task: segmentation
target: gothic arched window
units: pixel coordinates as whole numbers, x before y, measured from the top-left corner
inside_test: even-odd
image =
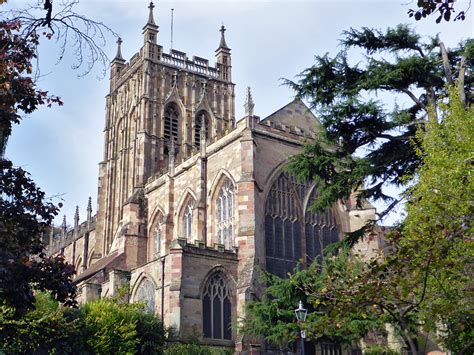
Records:
[[[174,104],[169,104],[166,108],[164,112],[163,123],[164,121],[164,128],[165,150],[165,155],[168,155],[169,146],[172,138],[174,140],[175,144],[179,143],[179,112],[178,107]],[[177,151],[179,149],[177,145],[176,147]]]
[[[231,249],[234,242],[234,231],[235,227],[234,214],[234,185],[229,178],[226,178],[220,189],[216,201],[216,222],[218,243],[223,244],[226,249]]]
[[[145,278],[141,282],[137,289],[134,299],[135,302],[143,302],[145,306],[145,311],[151,313],[155,313],[155,288],[153,283],[149,279]]]
[[[196,118],[194,130],[195,146],[199,148],[200,147],[201,133],[202,126],[204,125],[205,137],[207,141],[210,137],[209,126],[209,119],[208,115],[205,111],[201,111],[197,114]]]
[[[154,227],[152,238],[153,236],[152,243],[151,247],[152,249],[152,255],[155,257],[160,256],[161,249],[161,245],[164,237],[164,218],[162,213],[160,211],[157,218],[157,222],[155,228]]]
[[[186,203],[182,213],[182,228],[183,236],[181,236],[189,241],[191,241],[192,235],[193,221],[193,217],[194,201],[193,199],[189,197],[187,203]]]
[[[338,232],[333,213],[331,209],[327,209],[324,213],[314,213],[304,209],[304,203],[311,189],[310,183],[299,183],[294,176],[286,173],[281,173],[272,186],[266,201],[265,224],[266,270],[281,277],[287,277],[288,273],[292,272],[301,258],[307,254],[307,261],[311,262],[316,256],[321,255],[322,249],[332,242],[338,240]],[[316,197],[316,193],[312,192],[307,205],[311,205]],[[324,244],[319,243],[320,237]]]
[[[203,333],[205,338],[220,339],[232,340],[231,318],[231,293],[221,273],[215,273],[206,283],[203,294]]]

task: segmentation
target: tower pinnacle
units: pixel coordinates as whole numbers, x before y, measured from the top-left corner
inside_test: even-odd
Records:
[[[229,49],[229,48],[226,43],[225,37],[225,33],[226,29],[224,25],[222,25],[220,29],[221,34],[221,38],[219,48],[225,49]]]
[[[254,111],[254,107],[255,105],[252,96],[250,87],[247,87],[247,89],[245,101],[244,105],[245,111],[245,115],[248,116],[253,116]]]
[[[149,15],[147,25],[157,26],[154,20],[153,11],[153,10],[155,6],[152,1],[151,1],[148,7],[149,9]]]
[[[122,41],[121,37],[118,37],[117,42],[117,51],[116,55],[114,59],[123,60],[124,60],[121,51],[121,45],[123,41]]]

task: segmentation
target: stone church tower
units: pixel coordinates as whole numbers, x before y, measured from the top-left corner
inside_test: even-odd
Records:
[[[322,128],[315,116],[300,100],[296,99],[262,120],[254,114],[254,104],[249,89],[245,103],[246,116],[236,123],[234,105],[234,85],[232,81],[231,51],[226,42],[224,26],[220,30],[220,42],[215,54],[215,66],[206,59],[175,50],[166,53],[158,43],[159,26],[154,22],[152,2],[147,22],[143,28],[143,46],[127,63],[122,56],[120,38],[116,55],[111,64],[110,91],[106,99],[103,160],[99,165],[98,205],[96,216],[89,201],[86,221],[80,224],[77,210],[73,229],[67,230],[65,222],[58,236],[52,231],[49,253],[61,253],[79,271],[76,280],[82,302],[116,294],[121,287],[129,287],[131,302],[144,301],[148,311],[158,314],[168,326],[172,326],[181,341],[197,335],[207,344],[232,348],[239,353],[247,353],[254,347],[265,351],[265,345],[238,334],[237,324],[244,315],[245,305],[259,293],[257,266],[284,277],[301,261],[310,262],[329,244],[339,239],[343,233],[357,229],[375,214],[370,204],[356,211],[354,201],[342,201],[323,213],[310,212],[309,206],[318,198],[314,184],[300,182],[283,170],[290,156],[300,152],[305,140],[315,137]]]

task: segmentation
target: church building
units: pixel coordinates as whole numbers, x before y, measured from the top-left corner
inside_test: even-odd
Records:
[[[375,215],[372,205],[357,210],[353,201],[342,201],[320,214],[308,209],[318,197],[313,182],[302,183],[284,169],[290,157],[301,152],[304,143],[320,134],[322,126],[301,100],[295,99],[263,119],[254,114],[254,105],[249,88],[245,100],[245,116],[236,120],[231,50],[226,42],[224,25],[220,29],[220,41],[216,35],[215,65],[207,59],[173,49],[168,53],[158,44],[159,30],[153,15],[154,5],[150,2],[148,19],[143,29],[143,45],[128,62],[122,57],[120,38],[116,55],[111,64],[110,89],[106,99],[103,158],[99,165],[97,213],[93,213],[92,203],[89,199],[86,222],[81,223],[77,209],[73,228],[68,230],[65,220],[59,236],[51,235],[50,253],[61,253],[75,268],[80,302],[116,295],[119,290],[128,287],[130,302],[143,301],[147,309],[162,318],[166,326],[173,327],[178,338],[184,340],[196,335],[206,344],[226,347],[248,354],[252,342],[239,334],[238,325],[244,314],[246,303],[259,293],[259,267],[284,278],[301,261],[310,262],[329,244],[340,239],[344,232],[354,231]],[[263,355],[265,344],[258,344]]]

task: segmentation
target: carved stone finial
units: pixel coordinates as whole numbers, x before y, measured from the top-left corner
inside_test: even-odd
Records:
[[[63,216],[62,228],[65,230],[67,228],[66,215]]]
[[[247,89],[245,101],[244,105],[245,113],[246,116],[253,116],[254,112],[254,109],[255,105],[252,96],[250,87],[247,87]]]
[[[123,60],[124,60],[122,56],[122,38],[118,37],[120,38],[117,38],[117,54],[116,54],[114,59]]]
[[[149,15],[148,19],[147,24],[150,25],[156,26],[156,24],[154,20],[153,11],[153,10],[155,6],[152,1],[151,3],[150,1],[149,7],[148,5],[149,11]]]
[[[76,227],[79,223],[79,206],[76,205],[76,208],[74,218],[74,223]]]
[[[87,211],[89,212],[92,212],[92,200],[90,196],[88,199]]]
[[[219,31],[221,32],[221,38],[219,48],[228,49],[230,49],[229,48],[226,43],[225,36],[224,32],[225,34],[226,29],[224,25],[222,25]]]

